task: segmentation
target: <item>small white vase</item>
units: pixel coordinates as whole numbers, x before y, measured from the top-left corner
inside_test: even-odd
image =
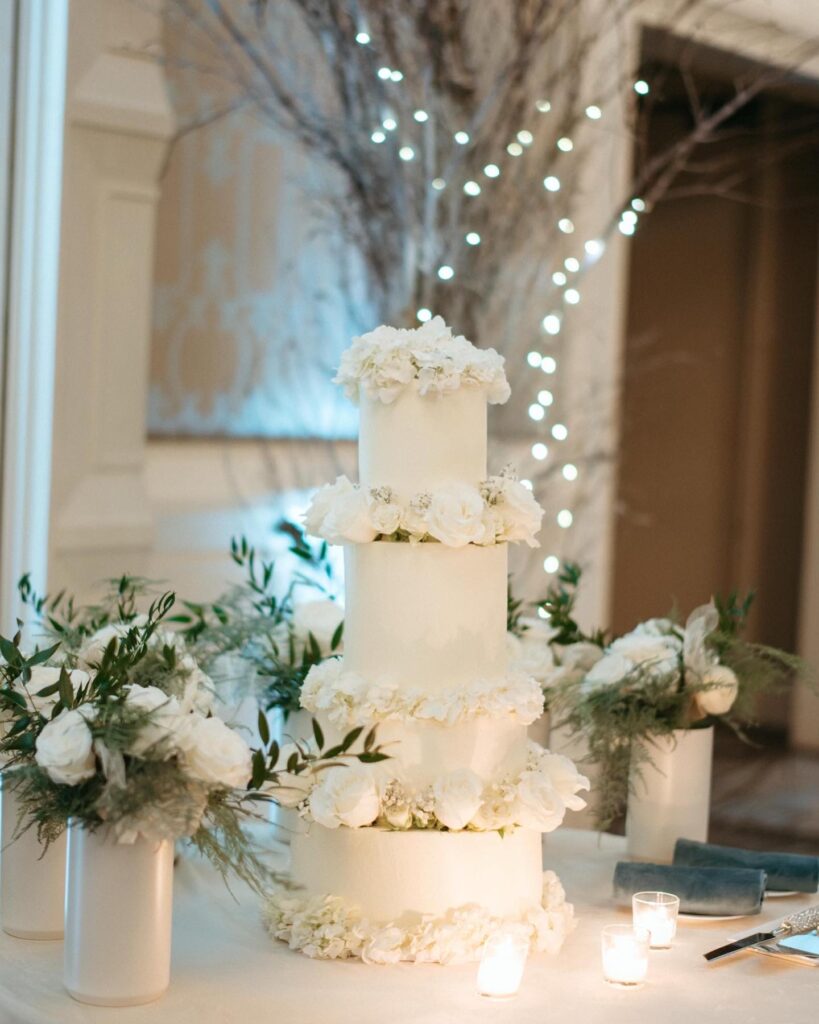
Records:
[[[132,844],[117,844],[112,834],[103,828],[91,832],[74,823],[69,826],[66,906],[64,980],[69,994],[80,1002],[106,1006],[130,1006],[152,1002],[162,996],[169,984],[170,968],[174,842],[152,842],[140,837]]]
[[[13,778],[3,775],[0,796],[2,807],[0,818],[0,921],[5,932],[20,939],[53,940],[63,938],[66,862],[66,837],[64,833],[45,850],[37,838],[36,827],[30,827],[15,839],[19,816],[20,805],[15,795]]]
[[[657,736],[646,739],[646,747],[650,760],[633,766],[626,822],[627,850],[631,858],[661,863],[671,863],[677,838],[706,841],[708,833],[713,747],[713,727],[700,729],[678,730],[667,736]]]
[[[304,709],[289,713],[286,720],[282,709],[274,709],[270,714],[273,737],[282,747],[289,743],[309,740],[313,737],[312,714]],[[307,831],[307,826],[296,810],[284,807],[272,802],[269,805],[269,815],[271,823],[276,827],[275,838],[288,845],[293,834],[301,834]]]

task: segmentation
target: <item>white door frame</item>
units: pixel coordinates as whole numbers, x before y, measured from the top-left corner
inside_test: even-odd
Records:
[[[29,570],[37,587],[45,587],[47,573],[55,339],[58,284],[64,100],[68,17],[68,0],[0,0],[4,23],[16,16],[16,33],[8,35],[5,47],[17,46],[12,94],[14,106],[10,177],[10,214],[8,230],[7,314],[3,328],[4,380],[2,411],[2,498],[0,528],[0,631],[8,635],[20,610],[15,586],[20,576]]]

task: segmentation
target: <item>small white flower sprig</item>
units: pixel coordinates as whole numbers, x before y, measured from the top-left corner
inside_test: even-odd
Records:
[[[393,774],[387,765],[375,770],[364,767],[331,767],[320,773],[303,773],[294,778],[280,777],[284,791],[273,790],[280,802],[299,810],[303,817],[330,829],[376,826],[395,830],[504,831],[521,827],[544,833],[554,831],[562,824],[567,810],[580,810],[587,805],[579,793],[590,788],[589,780],[579,772],[570,759],[530,742],[524,767],[489,784],[468,767],[442,774],[433,784],[419,788]]]
[[[351,347],[343,353],[334,383],[341,384],[351,401],[358,402],[362,391],[385,404],[393,403],[403,391],[416,381],[420,395],[445,395],[464,387],[486,387],[488,402],[500,405],[509,399],[510,390],[504,371],[504,359],[493,349],[478,349],[462,336],[455,336],[441,317],[437,316],[415,329],[396,328],[384,325],[353,340]]]
[[[291,948],[315,959],[359,959],[368,964],[395,964],[402,962],[457,964],[478,959],[488,938],[502,928],[513,928],[529,935],[532,952],[557,954],[575,924],[573,906],[567,902],[563,888],[554,872],[548,871],[544,873],[541,902],[514,919],[500,919],[492,916],[486,909],[474,904],[453,909],[440,918],[425,916],[416,924],[372,922],[363,917],[359,908],[333,895],[306,895],[282,887],[269,894],[264,911],[265,924],[272,937],[287,942]]]
[[[506,467],[500,474],[490,477],[476,487],[465,483],[453,483],[415,495],[407,501],[401,501],[390,486],[382,486],[366,489],[354,484],[345,476],[339,476],[333,484],[324,485],[314,496],[305,516],[305,525],[308,532],[335,544],[381,541],[406,542],[436,542],[456,548],[472,544],[482,546],[511,542],[523,542],[532,547],[538,547],[537,536],[544,512],[527,487],[517,481],[512,470]]]

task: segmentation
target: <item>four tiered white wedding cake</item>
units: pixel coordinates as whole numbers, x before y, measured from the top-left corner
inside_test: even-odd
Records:
[[[589,787],[571,761],[527,741],[527,726],[542,714],[543,700],[538,682],[509,666],[506,628],[507,541],[534,543],[543,513],[530,492],[508,472],[487,477],[486,434],[487,402],[504,402],[509,394],[501,357],[493,350],[478,350],[436,318],[416,330],[378,329],[356,340],[343,357],[337,380],[360,405],[359,486],[342,477],[317,493],[307,516],[308,531],[344,546],[346,598],[343,657],[315,666],[304,684],[301,701],[333,738],[354,727],[378,725],[377,736],[391,758],[377,765],[333,768],[292,782],[307,830],[292,840],[292,877],[298,889],[277,891],[267,905],[270,932],[313,957],[359,956],[369,962],[464,960],[478,955],[487,935],[505,922],[528,927],[534,949],[557,950],[572,922],[572,910],[554,873],[542,873],[541,834],[560,825],[567,809],[585,806],[577,791]]]

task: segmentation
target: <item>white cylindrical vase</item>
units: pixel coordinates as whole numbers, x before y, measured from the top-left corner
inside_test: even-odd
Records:
[[[174,842],[167,840],[156,842],[139,837],[133,844],[119,844],[104,827],[92,832],[72,823],[69,827],[66,902],[64,981],[71,996],[80,1002],[106,1006],[126,1006],[144,1004],[160,998],[169,985],[170,968]]]
[[[290,743],[313,739],[312,714],[302,709],[290,712],[286,718],[282,709],[276,708],[268,714],[271,721],[273,738],[283,747]],[[306,824],[296,810],[271,802],[269,806],[269,815],[271,823],[276,827],[275,838],[281,842],[288,844],[294,834],[303,834],[306,830]]]
[[[627,848],[629,856],[636,859],[662,863],[671,863],[677,838],[707,841],[709,819],[714,727],[699,729],[677,730],[673,734],[646,738],[645,746],[648,759],[633,762],[626,823]]]
[[[35,826],[28,828],[15,838],[19,822],[20,805],[15,795],[14,777],[3,775],[0,791],[2,810],[0,817],[0,922],[4,931],[15,937],[38,940],[54,940],[63,938],[66,864],[66,837],[64,833],[46,848],[38,840]]]

